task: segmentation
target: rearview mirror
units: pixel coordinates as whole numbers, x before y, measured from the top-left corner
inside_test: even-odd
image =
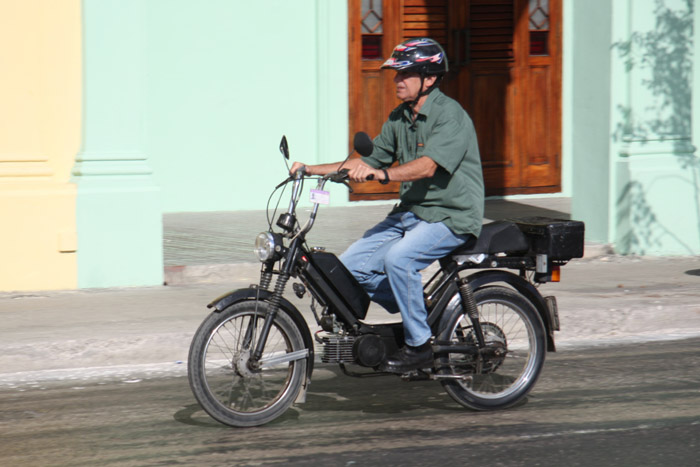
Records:
[[[289,154],[288,143],[285,135],[284,134],[281,140],[279,148],[281,153],[284,155],[285,159],[289,160]]]
[[[365,157],[371,155],[373,151],[373,143],[367,133],[363,132],[357,132],[354,137],[354,148],[360,155]]]

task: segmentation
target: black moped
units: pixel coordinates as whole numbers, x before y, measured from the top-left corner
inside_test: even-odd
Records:
[[[289,207],[269,229],[256,237],[255,252],[262,264],[259,284],[222,295],[207,305],[213,310],[196,331],[189,351],[188,376],[194,396],[208,414],[221,423],[239,427],[262,425],[282,415],[294,402],[304,402],[319,351],[319,362],[338,364],[347,375],[361,377],[382,374],[377,369],[385,358],[403,345],[402,323],[374,324],[365,321],[371,299],[334,254],[307,245],[306,236],[314,224],[327,181],[347,184],[347,172],[342,170],[322,177],[309,177],[301,170],[277,186],[276,190],[292,183]],[[543,367],[546,351],[555,351],[554,332],[560,329],[555,296],[543,297],[535,286],[559,280],[560,267],[571,259],[583,256],[584,226],[582,222],[541,218],[496,221],[485,225],[477,241],[462,246],[440,260],[438,269],[425,285],[424,293],[435,358],[432,366],[400,375],[406,381],[431,379],[439,381],[454,400],[470,409],[483,410],[507,408],[521,401],[533,387]],[[303,315],[284,295],[291,278],[299,280],[291,285],[297,297],[311,296],[310,307],[321,329],[313,336]],[[314,207],[305,225],[300,225],[296,212],[305,179],[317,178],[316,190],[311,190]],[[372,153],[372,142],[364,132],[355,136],[355,150],[363,156]],[[286,159],[290,157],[285,137],[279,146]]]

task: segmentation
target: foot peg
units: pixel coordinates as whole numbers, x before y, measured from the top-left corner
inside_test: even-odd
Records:
[[[421,370],[413,370],[406,373],[401,374],[400,376],[403,381],[418,381],[429,380],[434,379],[432,374],[426,372]]]
[[[462,375],[448,374],[442,375],[424,371],[420,370],[412,370],[412,371],[399,375],[403,381],[413,381],[436,380],[451,380],[472,381],[472,375]]]

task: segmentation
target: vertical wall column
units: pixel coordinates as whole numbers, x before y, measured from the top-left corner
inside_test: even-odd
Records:
[[[347,7],[344,2],[328,2],[324,0],[316,0],[316,31],[317,69],[316,78],[317,82],[318,144],[319,163],[334,161],[345,156],[348,149],[348,94],[338,90],[346,90],[348,86],[348,64],[347,57],[348,39],[347,26],[348,22]]]
[[[84,86],[84,106],[82,146],[73,169],[73,180],[77,185],[78,287],[98,287],[160,285],[163,279],[162,222],[159,194],[144,149],[144,119],[145,59],[144,2],[137,0],[83,0]]]
[[[570,122],[563,125],[571,128],[571,141],[564,142],[570,145],[572,153],[572,218],[586,221],[586,237],[588,241],[610,244],[609,232],[610,202],[610,166],[609,161],[610,143],[611,61],[610,57],[611,37],[611,3],[607,0],[592,0],[584,2],[569,0],[564,2],[564,15],[571,20],[564,22],[573,28],[566,37],[572,38],[564,55],[569,57],[571,72],[563,77],[571,85],[571,108],[564,108],[564,118]]]
[[[687,158],[690,183],[693,187],[692,191],[694,196],[691,200],[692,205],[690,217],[694,224],[695,236],[700,238],[700,158],[698,152],[698,148],[700,148],[700,1],[694,0],[693,13],[693,26],[692,63],[693,67],[691,75],[693,80],[690,82],[691,90],[691,113],[690,117],[691,137],[691,142],[695,151],[692,158]],[[695,254],[697,254],[700,248],[695,248]]]
[[[691,113],[693,46],[693,9],[685,0],[666,0],[655,2],[639,2],[628,0],[614,3],[613,46],[611,121],[612,144],[610,158],[613,173],[611,231],[616,250],[624,254],[654,255],[661,254],[697,254],[700,250],[698,160],[691,142]]]
[[[330,2],[323,0],[316,0],[316,44],[316,58],[317,68],[316,72],[317,120],[317,159],[315,163],[325,163],[343,159],[348,153],[348,121],[349,117],[348,98],[348,62],[347,58],[348,42],[348,35],[347,31],[348,17],[346,2]],[[338,184],[328,184],[327,189],[331,191],[333,205],[347,204],[348,197],[347,188]]]

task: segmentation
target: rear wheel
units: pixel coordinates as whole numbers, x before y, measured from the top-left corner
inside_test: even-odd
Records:
[[[504,287],[492,286],[477,290],[474,294],[486,347],[481,352],[440,354],[436,360],[436,367],[439,374],[454,377],[454,379],[442,379],[441,382],[450,396],[462,405],[477,410],[488,410],[508,407],[523,399],[535,384],[543,366],[546,350],[545,328],[540,317],[530,302],[512,290]],[[441,327],[442,331],[438,337],[438,341],[473,345],[477,350],[477,340],[472,321],[462,311],[461,300],[457,299],[451,313],[447,312]]]
[[[213,313],[204,321],[195,334],[190,349],[188,363],[188,377],[193,394],[204,410],[217,421],[232,426],[256,426],[269,422],[284,413],[294,402],[304,382],[307,356],[300,330],[285,313],[279,311],[273,322],[258,366],[250,358],[261,331],[269,305],[264,302],[247,301],[234,304],[219,313]]]

